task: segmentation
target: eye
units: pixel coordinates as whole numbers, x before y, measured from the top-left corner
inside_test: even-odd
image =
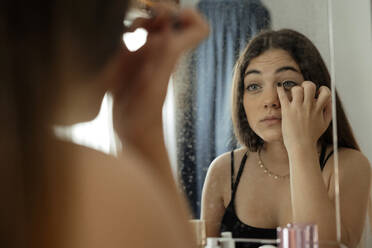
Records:
[[[295,82],[290,80],[285,80],[287,81],[283,81],[282,84],[285,90],[289,90],[293,87],[298,85],[299,84]]]
[[[261,88],[261,86],[255,83],[252,83],[250,84],[245,88],[249,91],[255,91]]]

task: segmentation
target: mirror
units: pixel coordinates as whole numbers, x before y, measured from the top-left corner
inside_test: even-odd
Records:
[[[214,33],[217,39],[225,32],[227,36],[236,35],[228,41],[232,43],[239,39],[239,44],[232,48],[228,47],[233,45],[223,41],[217,49],[221,49],[221,57],[215,59],[216,61],[221,60],[222,56],[229,56],[225,54],[230,52],[229,61],[220,61],[220,68],[213,69],[213,65],[204,60],[205,54],[198,60],[197,56],[189,56],[182,62],[174,78],[175,98],[177,111],[176,120],[178,160],[178,166],[181,171],[181,176],[188,186],[184,186],[187,194],[194,200],[193,211],[198,218],[201,197],[200,193],[208,166],[215,157],[237,146],[232,130],[230,103],[230,96],[232,76],[232,70],[238,55],[245,46],[251,37],[258,33],[261,29],[270,28],[276,30],[284,28],[288,28],[299,31],[311,39],[320,52],[329,69],[330,60],[328,24],[327,1],[293,1],[289,0],[273,1],[266,1],[229,1],[234,9],[228,10],[228,4],[222,1],[220,5],[212,4],[210,6],[220,6],[221,11],[231,11],[222,16],[228,21],[220,24],[225,26],[225,30],[218,30],[212,25],[211,37]],[[198,63],[204,65],[204,71],[200,72],[190,66]],[[197,175],[186,172],[191,167],[195,167],[202,172]],[[246,29],[242,31],[240,29],[237,34],[230,30],[234,24],[235,25]],[[194,85],[194,81],[203,79],[201,90]],[[204,104],[213,105],[215,109],[207,110],[201,110]],[[195,121],[207,130],[199,130],[192,126]],[[204,85],[214,85],[213,80],[219,80],[219,85],[211,89]],[[218,123],[210,126],[206,124],[208,118]],[[208,75],[208,65],[211,72],[224,75]],[[203,154],[194,155],[198,150],[203,150]],[[237,18],[236,24],[227,18]],[[212,18],[223,19],[219,15]],[[196,103],[199,96],[201,104]],[[246,9],[243,14],[239,9]],[[291,11],[287,11],[290,5]],[[194,186],[189,186],[190,182]],[[248,21],[243,19],[252,19]],[[206,77],[201,79],[202,75]],[[215,144],[210,147],[209,144]]]
[[[194,53],[190,53],[180,64],[174,78],[176,135],[177,139],[177,166],[182,183],[195,217],[199,218],[201,205],[202,189],[207,171],[210,164],[216,157],[237,147],[237,143],[232,132],[230,101],[230,96],[232,76],[232,69],[238,55],[245,46],[247,41],[262,29],[270,27],[275,30],[286,28],[295,30],[305,35],[312,41],[319,51],[337,85],[337,91],[343,103],[347,115],[362,151],[371,162],[372,157],[370,137],[365,136],[371,120],[366,117],[370,114],[366,108],[360,112],[361,106],[368,106],[368,94],[364,87],[369,87],[369,81],[368,68],[372,68],[371,57],[364,54],[372,55],[371,38],[371,3],[367,1],[362,1],[355,6],[348,1],[294,1],[288,0],[272,1],[268,0],[256,1],[204,1],[198,2],[184,0],[180,4],[191,5],[197,5],[208,17],[209,21],[219,23],[212,27],[211,35],[215,41],[210,38]],[[357,88],[354,82],[356,77],[361,84]],[[360,100],[356,101],[354,96],[361,96]],[[354,95],[349,92],[359,92]],[[328,9],[330,3],[332,8]]]
[[[367,106],[370,96],[371,80],[368,73],[372,67],[372,60],[371,56],[372,52],[372,1],[367,0],[363,1],[359,1],[356,5],[351,5],[349,1],[332,1],[332,7],[333,34],[334,56],[332,65],[334,66],[334,78],[339,96],[342,99],[345,110],[362,153],[367,157],[369,161],[372,161],[372,137],[371,133],[368,129],[371,124],[371,110]],[[371,217],[372,211],[370,198],[367,212],[368,216],[365,225],[365,230],[360,242],[360,247],[372,247],[372,242],[371,227],[372,221]]]
[[[191,53],[181,61],[170,88],[168,96],[173,98],[167,98],[164,114],[167,144],[174,169],[180,173],[184,190],[190,200],[190,204],[196,218],[200,217],[201,193],[208,167],[212,160],[219,155],[237,147],[237,143],[232,134],[232,125],[230,121],[230,92],[232,73],[232,68],[238,55],[245,46],[247,41],[260,30],[269,27],[275,30],[283,28],[290,28],[304,34],[315,44],[337,84],[337,89],[342,101],[356,137],[364,154],[372,161],[372,146],[369,128],[372,121],[371,114],[368,110],[369,78],[369,70],[372,66],[372,57],[367,55],[372,55],[371,28],[371,4],[368,0],[353,2],[342,0],[334,1],[332,7],[333,15],[329,15],[327,1],[319,0],[314,1],[298,0],[252,0],[248,1],[236,0],[210,0],[213,7],[218,7],[223,10],[219,15],[212,17],[220,21],[228,20],[223,31],[216,27],[212,27],[212,35],[221,35],[225,32],[234,38],[224,40],[220,37],[223,41],[216,51],[216,62],[226,57],[220,64],[208,63],[207,59],[213,52],[197,56]],[[211,120],[220,120],[219,124],[213,124],[198,130],[192,126],[195,121],[202,124]],[[201,109],[195,99],[201,99],[205,103],[214,106],[212,110]],[[199,89],[195,83],[196,79],[203,82],[202,86],[210,84],[219,86],[212,89],[205,88]],[[194,0],[183,0],[180,5],[194,5],[199,4]],[[201,0],[204,5],[200,7],[207,9],[208,0]],[[329,29],[329,20],[333,20],[333,28],[331,33]],[[247,32],[234,31],[235,26]],[[196,70],[197,66],[204,66],[202,70]],[[116,149],[109,148],[106,152],[112,152]],[[331,44],[329,40],[330,33],[333,37]]]

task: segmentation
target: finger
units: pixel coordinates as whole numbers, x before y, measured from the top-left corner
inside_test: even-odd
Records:
[[[175,43],[178,44],[178,48],[185,49],[189,49],[195,47],[202,40],[208,36],[209,32],[209,26],[206,20],[196,11],[192,9],[184,9],[180,11],[178,18],[178,26],[176,39]]]
[[[292,102],[296,104],[303,104],[304,98],[304,89],[300,86],[295,86],[291,88],[292,98],[293,99]]]
[[[304,104],[310,106],[312,106],[314,103],[315,98],[316,86],[313,82],[309,81],[304,81],[301,86],[303,87],[304,91]]]
[[[150,29],[153,24],[154,18],[151,18],[139,17],[135,19],[134,19],[130,25],[125,30],[125,32],[133,32],[137,29],[139,28],[143,28],[147,30]]]
[[[172,3],[156,2],[158,3],[152,3],[150,8],[151,16],[151,25],[146,29],[150,32],[154,32],[173,25],[177,18],[179,11],[179,10],[178,6]]]
[[[154,2],[146,1],[149,3],[148,5],[151,10],[155,15],[162,12],[177,12],[179,9],[179,4],[174,3],[176,2],[168,1],[162,1]]]
[[[317,111],[321,111],[325,108],[326,104],[330,101],[331,97],[331,92],[329,88],[325,86],[321,86],[319,89],[319,93],[318,98],[316,102],[316,109]]]
[[[149,4],[146,4],[148,15],[139,17],[133,20],[130,25],[131,26],[127,27],[126,32],[131,32],[138,28],[143,28],[149,31],[153,31],[159,29],[161,29],[161,26],[165,24],[164,20],[170,19],[171,16],[176,16],[178,11],[177,7],[172,6],[175,4],[165,3],[155,3],[147,1],[145,1]]]
[[[163,36],[167,34],[168,36],[164,38],[164,43],[167,43],[167,51],[177,56],[180,53],[193,48],[203,39],[209,34],[209,26],[202,16],[196,11],[192,9],[184,9],[177,12],[164,8],[160,8],[159,13],[156,17],[150,24],[144,20],[138,20],[138,23],[147,29],[148,33],[148,40],[153,36],[161,33]]]
[[[151,3],[147,7],[148,15],[138,17],[131,21],[129,18],[130,24],[125,28],[125,32],[132,32],[138,28],[143,28],[150,32],[155,32],[162,29],[164,25],[170,24],[169,20],[176,16],[179,11],[176,7],[173,7],[174,4],[156,3],[149,2]]]
[[[324,120],[328,128],[330,121],[331,123],[332,117],[332,104],[331,97],[328,102],[326,104],[324,108],[323,113]]]
[[[279,83],[277,89],[278,96],[282,109],[285,108],[283,109],[287,108],[290,103],[287,95],[281,83]]]

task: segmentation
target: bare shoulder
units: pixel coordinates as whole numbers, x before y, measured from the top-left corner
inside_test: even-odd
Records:
[[[229,169],[229,162],[230,152],[226,152],[226,153],[220,155],[213,160],[208,169],[204,184],[203,191],[203,196],[208,195],[210,194],[205,192],[209,192],[211,188],[212,189],[213,189],[214,194],[212,195],[220,197],[224,194],[223,193],[224,189],[227,182],[227,177]]]
[[[206,184],[210,184],[213,182],[220,190],[220,192],[224,192],[230,188],[231,176],[231,166],[232,160],[231,155],[231,151],[222,154],[213,160],[211,164],[208,169],[206,180]],[[237,165],[236,161],[240,160],[243,156],[246,151],[246,148],[238,148],[233,151],[234,155],[234,167],[236,172]]]
[[[358,163],[360,166],[366,168],[364,169],[369,169],[370,164],[369,161],[365,155],[361,152],[357,150],[349,148],[341,148],[339,152],[339,157],[342,163],[347,163],[345,164],[354,163]]]
[[[215,158],[210,165],[208,171],[208,173],[223,173],[227,168],[230,163],[230,157],[231,152],[227,152],[225,153],[224,153]]]
[[[371,166],[369,161],[365,155],[361,152],[357,150],[349,148],[340,148],[338,154],[339,165],[340,173],[344,174],[344,173],[356,175],[369,175],[371,172],[370,166]],[[325,167],[325,171],[326,170],[330,172],[333,172],[334,167],[333,154],[328,161],[327,164],[330,164]]]
[[[214,172],[215,173],[227,173],[227,171],[230,175],[231,165],[232,160],[231,157],[231,151],[229,152],[223,153],[213,160],[209,168],[209,170]],[[244,148],[238,148],[233,151],[234,161],[241,159],[246,151],[246,149]]]
[[[118,189],[123,190],[124,187],[126,194],[135,194],[136,187],[128,187],[135,182],[139,184],[145,183],[144,176],[140,169],[141,167],[140,160],[130,154],[120,159],[110,155],[82,146],[73,144],[69,147],[73,160],[71,163],[79,182],[85,182],[82,186],[90,185],[88,189],[92,187],[100,187],[102,191],[105,187],[107,190]]]
[[[351,189],[356,188],[354,187],[369,189],[371,181],[371,166],[369,161],[363,153],[357,150],[348,148],[340,148],[338,154],[339,168],[339,172],[340,184],[347,186]],[[329,178],[333,178],[334,172],[334,165],[333,154],[328,161],[326,167],[324,168],[324,172],[329,175]]]
[[[339,155],[339,159],[341,178],[345,177],[346,175],[354,178],[355,179],[362,180],[362,182],[367,183],[369,184],[371,179],[371,172],[370,163],[369,161],[363,153],[357,150],[346,148],[344,148],[340,150]]]
[[[125,246],[132,247],[169,247],[176,242],[176,238],[183,239],[181,234],[168,235],[174,228],[175,223],[169,217],[168,209],[164,204],[166,197],[156,184],[156,180],[144,169],[147,165],[140,157],[132,153],[127,153],[119,159],[88,148],[74,145],[70,147],[75,159],[71,164],[73,168],[70,183],[74,187],[73,195],[70,196],[73,207],[73,216],[70,226],[75,226],[74,235],[78,236],[77,241],[80,247],[121,247]],[[78,219],[77,224],[73,219]],[[160,224],[163,228],[158,228]]]

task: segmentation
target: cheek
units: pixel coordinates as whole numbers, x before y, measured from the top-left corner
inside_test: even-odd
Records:
[[[250,97],[247,97],[246,94],[243,98],[243,105],[248,122],[251,128],[254,128],[256,122],[259,117],[258,113],[259,111],[258,101],[256,101]]]

